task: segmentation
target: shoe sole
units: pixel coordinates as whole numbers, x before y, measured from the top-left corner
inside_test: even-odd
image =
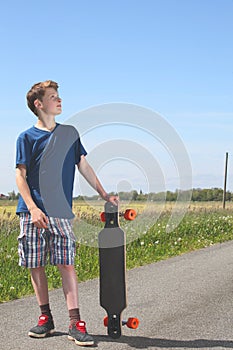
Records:
[[[73,336],[68,335],[68,339],[75,342],[76,345],[83,346],[90,346],[94,345],[94,341],[84,342],[79,341],[72,337]]]
[[[28,336],[35,338],[44,338],[49,335],[53,334],[55,331],[54,329],[51,330],[45,333],[41,334],[34,333],[29,331]]]

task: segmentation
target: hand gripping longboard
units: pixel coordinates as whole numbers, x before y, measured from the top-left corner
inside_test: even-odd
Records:
[[[105,205],[105,212],[101,214],[101,220],[105,222],[104,228],[100,231],[98,239],[99,243],[100,282],[100,305],[107,311],[107,317],[104,321],[104,325],[108,328],[108,335],[113,338],[118,339],[121,335],[121,327],[126,324],[129,328],[137,328],[139,321],[136,319],[131,318],[126,321],[121,321],[121,313],[126,307],[126,282],[125,277],[126,273],[125,262],[125,233],[119,226],[119,218],[118,207],[108,202]],[[136,217],[136,213],[132,210],[128,210],[122,215],[129,220]]]

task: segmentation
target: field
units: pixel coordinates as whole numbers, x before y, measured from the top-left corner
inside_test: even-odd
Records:
[[[184,217],[177,227],[167,230],[173,204],[168,202],[164,207],[160,204],[149,203],[149,211],[144,215],[145,203],[135,202],[130,204],[138,213],[136,220],[132,223],[120,221],[127,233],[128,238],[127,251],[127,268],[131,268],[161,260],[187,252],[209,246],[216,243],[233,239],[233,202],[226,203],[226,209],[222,211],[222,203],[218,202],[204,203],[191,203]],[[15,207],[16,203],[7,201],[0,201],[0,302],[16,299],[33,293],[28,270],[18,267],[17,238],[19,231],[19,221],[15,214]],[[84,234],[77,245],[76,269],[80,282],[98,276],[98,251],[96,244],[97,233],[103,226],[99,219],[99,214],[103,207],[103,202],[94,203],[74,202],[74,210],[76,217],[76,226],[85,232],[86,227],[94,231],[90,240],[90,232]],[[60,275],[55,267],[47,266],[47,273],[50,289],[61,287]],[[128,204],[122,203],[122,208],[126,208]],[[145,224],[150,221],[150,225]]]

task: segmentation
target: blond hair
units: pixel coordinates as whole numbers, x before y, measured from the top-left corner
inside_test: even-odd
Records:
[[[46,80],[48,81],[41,82],[34,84],[28,92],[26,96],[27,100],[27,104],[29,108],[34,114],[38,116],[37,112],[37,108],[36,108],[34,103],[37,99],[41,101],[45,93],[45,90],[48,88],[53,88],[57,91],[59,86],[58,85],[57,83],[51,80]]]

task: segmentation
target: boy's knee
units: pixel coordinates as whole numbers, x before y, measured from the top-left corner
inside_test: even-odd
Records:
[[[60,271],[73,271],[74,270],[74,266],[72,265],[66,265],[58,264],[57,266]]]

